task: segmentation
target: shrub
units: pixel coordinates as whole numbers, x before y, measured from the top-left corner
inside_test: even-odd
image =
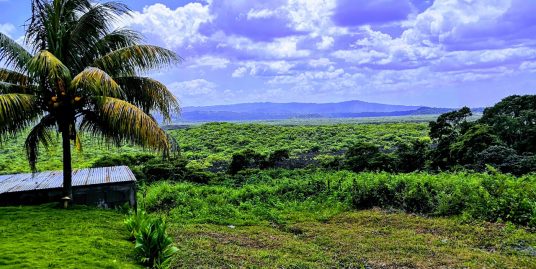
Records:
[[[135,241],[135,252],[141,263],[152,268],[168,268],[173,254],[177,252],[177,248],[173,246],[172,238],[168,235],[167,235],[165,222],[159,218],[149,216],[144,211],[140,211],[128,217],[124,222],[128,230],[129,230],[131,239]]]
[[[424,169],[426,164],[426,158],[428,154],[429,142],[425,140],[415,140],[409,144],[403,143],[398,145],[395,153],[397,160],[396,170],[399,172],[407,172],[420,171]]]
[[[393,169],[395,162],[395,158],[391,155],[380,151],[379,147],[373,144],[362,142],[364,143],[358,143],[350,147],[345,154],[346,164],[347,168],[355,172],[366,171],[390,171]]]
[[[135,214],[133,214],[125,219],[124,222],[129,232],[131,240],[135,240],[136,236],[139,232],[140,228],[144,226],[146,222],[150,221],[150,219],[148,215],[147,215],[145,211],[139,211]]]
[[[477,156],[479,169],[483,170],[486,165],[490,165],[498,169],[504,173],[510,173],[514,175],[521,175],[529,173],[536,170],[536,157],[528,153],[524,155],[518,155],[514,149],[504,146],[492,146],[480,152]]]
[[[186,166],[188,162],[184,159],[180,157],[174,157],[176,158],[165,159],[167,160],[155,159],[148,161],[150,162],[145,163],[142,170],[148,182],[153,182],[159,180],[173,180],[177,181],[184,180],[187,176],[189,172]]]
[[[140,227],[139,231],[136,235],[135,251],[141,263],[152,268],[169,268],[172,256],[179,250],[173,246],[172,238],[166,233],[166,225],[164,221],[160,219],[152,219],[154,220],[144,222],[144,224]]]
[[[164,210],[171,216],[182,222],[230,224],[235,225],[257,223],[261,221],[284,221],[285,215],[293,209],[308,214],[325,210],[333,214],[340,212],[341,208],[361,208],[380,207],[388,209],[393,208],[410,212],[441,216],[464,215],[474,219],[490,221],[508,221],[521,225],[536,227],[536,176],[528,175],[517,178],[513,176],[497,173],[447,173],[431,174],[422,172],[402,174],[376,173],[355,173],[347,171],[335,172],[331,171],[245,170],[232,178],[216,185],[196,185],[188,183],[176,183],[163,182],[149,187],[146,199],[146,209],[151,212]]]
[[[234,175],[240,171],[249,168],[258,168],[265,160],[264,156],[252,150],[248,149],[238,153],[233,154],[231,162],[229,166],[229,174]]]
[[[289,158],[289,151],[286,149],[278,149],[271,153],[266,161],[264,165],[265,168],[271,168],[275,167],[280,166],[282,162],[283,162]]]
[[[139,154],[135,155],[125,154],[119,155],[110,155],[104,156],[94,161],[91,167],[105,167],[125,165],[130,167],[143,164],[158,157],[150,154]]]

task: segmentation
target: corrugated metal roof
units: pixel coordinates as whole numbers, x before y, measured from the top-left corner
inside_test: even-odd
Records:
[[[63,171],[45,171],[47,172],[6,175],[0,175],[0,193],[16,192],[60,188],[63,186]],[[135,177],[131,170],[126,166],[115,166],[113,167],[108,167],[94,168],[74,170],[72,177],[72,186],[80,186],[102,184],[136,181]]]

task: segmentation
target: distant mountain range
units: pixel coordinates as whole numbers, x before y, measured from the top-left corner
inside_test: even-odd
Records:
[[[247,103],[227,105],[184,107],[180,116],[174,118],[173,122],[188,121],[186,122],[207,121],[238,121],[291,119],[294,118],[348,118],[373,117],[420,115],[439,114],[452,111],[452,108],[438,108],[422,106],[388,105],[390,104],[371,103],[357,100],[334,103],[273,103],[269,102],[255,103]]]

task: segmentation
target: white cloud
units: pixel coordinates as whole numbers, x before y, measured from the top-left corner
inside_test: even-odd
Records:
[[[487,28],[508,11],[512,4],[512,0],[473,0],[469,1],[455,0],[436,0],[433,5],[422,13],[416,16],[415,20],[407,22],[405,25],[411,27],[403,35],[403,39],[412,44],[417,44],[425,42],[442,43],[456,39],[460,39],[467,28],[471,28],[475,27],[483,29]]]
[[[322,40],[316,44],[318,49],[323,50],[324,50],[328,49],[332,47],[334,43],[334,38],[329,36],[324,36],[320,39]]]
[[[281,38],[274,40],[276,42],[268,43],[266,47],[268,53],[272,54],[275,58],[280,58],[305,57],[310,55],[310,52],[307,50],[302,50],[297,48],[297,43],[299,39],[296,37],[287,37],[285,38]]]
[[[210,94],[214,93],[214,92],[217,87],[215,83],[208,81],[204,79],[196,79],[192,80],[179,82],[174,82],[168,85],[169,89],[178,97],[180,98],[184,96],[188,97],[193,96],[201,96]]]
[[[11,35],[15,30],[16,29],[14,25],[9,23],[4,23],[6,24],[0,24],[0,32],[7,35],[7,36],[11,37]]]
[[[223,69],[227,67],[230,62],[228,59],[224,58],[207,55],[199,58],[194,59],[190,65],[188,66],[191,68],[200,68],[207,67],[213,69],[213,70],[218,69]]]
[[[308,65],[309,65],[312,67],[323,67],[332,65],[335,63],[331,62],[328,58],[319,58],[317,59],[312,59],[308,61]]]
[[[268,18],[273,16],[277,13],[275,11],[267,9],[262,9],[258,10],[252,9],[247,13],[247,20],[256,19]]]
[[[237,95],[239,99],[254,98],[255,95],[273,98],[301,97],[306,93],[329,97],[329,92],[336,96],[352,96],[363,93],[374,92],[407,91],[414,88],[427,89],[445,85],[480,80],[490,80],[496,77],[509,75],[513,69],[531,71],[535,69],[536,51],[531,44],[536,43],[532,37],[527,44],[523,43],[501,46],[500,30],[505,35],[512,34],[497,26],[506,13],[524,0],[435,0],[430,7],[418,14],[416,9],[404,22],[346,27],[335,24],[332,20],[338,0],[281,0],[281,2],[269,1],[238,1],[231,3],[206,1],[199,3],[190,3],[175,9],[159,4],[146,7],[142,12],[136,12],[130,24],[143,31],[150,38],[154,37],[187,58],[185,65],[191,74],[193,68],[201,70],[194,76],[208,78],[172,83],[172,87],[177,94],[189,100],[204,102],[203,98],[217,102],[234,91],[225,91],[210,80],[214,75],[223,86],[230,82],[220,76],[228,71],[227,76],[237,78],[251,76],[252,78],[240,80],[238,88],[255,88],[255,94]],[[525,30],[525,34],[534,32],[535,27]],[[250,27],[238,27],[237,21]],[[496,39],[488,37],[498,32]],[[266,95],[258,95],[265,90]]]
[[[192,46],[206,41],[206,37],[199,33],[199,28],[202,23],[208,22],[212,19],[209,13],[209,6],[198,3],[189,3],[183,6],[173,10],[162,4],[158,3],[144,8],[142,12],[134,12],[131,20],[127,24],[140,27],[142,32],[159,36],[165,43],[168,47],[177,48]]]
[[[285,74],[289,73],[290,69],[294,67],[294,65],[286,61],[250,61],[246,62],[243,62],[241,66],[234,70],[231,77],[242,77],[248,74],[251,76],[273,76],[278,75]]]
[[[314,32],[318,35],[327,30],[334,25],[333,24],[330,18],[333,13],[333,10],[336,6],[336,0],[289,0],[286,9],[288,10],[289,16],[296,30]]]
[[[522,70],[526,70],[530,72],[536,72],[536,62],[534,61],[526,61],[522,63],[521,62],[519,69]]]
[[[435,68],[441,70],[458,70],[471,69],[494,68],[498,66],[501,66],[513,64],[517,64],[525,59],[536,59],[536,49],[523,47],[517,48],[509,48],[490,50],[462,51],[457,51],[445,53],[445,55],[435,63]]]
[[[242,77],[247,73],[248,69],[247,67],[243,66],[242,66],[238,68],[233,71],[232,76],[232,77],[237,78]]]

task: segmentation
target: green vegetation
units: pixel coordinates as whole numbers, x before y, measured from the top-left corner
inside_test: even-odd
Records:
[[[150,216],[143,211],[139,211],[125,219],[125,224],[130,232],[131,238],[135,240],[135,249],[138,260],[144,265],[153,268],[169,268],[172,256],[179,250],[173,246],[173,240],[167,233],[167,225],[162,219]]]
[[[134,146],[124,146],[112,152],[92,136],[80,136],[85,145],[84,151],[74,155],[74,165],[78,167],[124,165],[130,166],[139,180],[139,206],[148,213],[129,217],[123,232],[123,244],[131,244],[127,263],[141,258],[146,265],[154,264],[160,258],[164,265],[169,261],[172,268],[192,267],[367,268],[438,268],[533,268],[536,262],[536,183],[534,153],[529,145],[534,136],[530,97],[513,97],[502,101],[515,103],[516,111],[508,111],[502,102],[497,105],[504,110],[486,109],[481,120],[469,121],[471,113],[467,108],[447,113],[428,124],[416,123],[306,125],[302,126],[255,124],[213,123],[172,130],[167,133],[179,142],[181,153],[165,159]],[[18,146],[23,140],[19,137],[3,144],[0,166],[0,173],[24,171],[22,152]],[[49,146],[50,159],[40,159],[39,168],[52,169],[58,167],[61,151]],[[143,219],[162,219],[166,224],[147,225]],[[504,121],[513,125],[513,133],[502,130]],[[103,220],[98,219],[93,223],[104,230]],[[24,212],[37,209],[30,207],[18,209]],[[97,214],[100,210],[88,211],[88,215]],[[171,247],[172,240],[178,251]]]
[[[281,170],[255,171],[250,170],[227,178],[224,182],[207,185],[198,185],[190,183],[181,183],[159,182],[148,187],[144,192],[143,205],[148,212],[161,213],[175,222],[184,223],[204,223],[246,225],[265,223],[283,224],[293,219],[295,213],[301,216],[309,214],[317,220],[327,219],[332,216],[343,211],[378,207],[434,216],[459,216],[467,220],[504,221],[536,228],[536,176],[526,176],[518,178],[502,174],[486,173],[443,173],[439,174],[417,173],[400,174],[396,175],[387,173],[363,173],[320,171],[314,172]]]
[[[128,236],[123,223],[124,215],[114,211],[83,207],[75,207],[67,210],[57,208],[52,205],[43,205],[41,206],[9,207],[0,207],[0,267],[5,268],[141,268],[137,265],[133,250],[133,244],[128,241]]]
[[[362,124],[344,124],[316,126],[277,126],[262,124],[211,123],[187,128],[167,131],[178,141],[181,155],[189,161],[188,166],[194,169],[207,169],[221,171],[226,171],[234,154],[250,149],[256,152],[267,155],[278,150],[287,149],[291,158],[304,160],[314,164],[332,160],[334,155],[342,155],[346,148],[358,141],[366,141],[379,145],[383,148],[389,148],[398,143],[421,138],[426,139],[428,130],[426,124],[418,123]],[[132,156],[149,153],[138,147],[127,145],[117,148],[112,148],[89,136],[81,136],[81,140],[84,145],[82,152],[73,152],[73,167],[78,168],[90,167],[97,161],[101,164],[125,163],[129,164],[137,162]],[[20,135],[14,139],[4,142],[0,151],[0,173],[28,172],[29,168],[24,158],[24,152],[20,147],[24,140]],[[45,154],[41,155],[37,164],[38,170],[58,170],[61,166],[61,151],[58,147],[50,146]]]
[[[536,114],[536,95],[530,95],[518,96],[514,95],[506,98],[492,107],[486,108],[481,119],[473,122],[466,120],[472,115],[471,110],[467,107],[441,115],[436,121],[430,123],[430,136],[435,147],[430,150],[430,168],[443,170],[461,167],[476,170],[481,170],[487,165],[491,165],[503,172],[520,175],[536,171]]]

